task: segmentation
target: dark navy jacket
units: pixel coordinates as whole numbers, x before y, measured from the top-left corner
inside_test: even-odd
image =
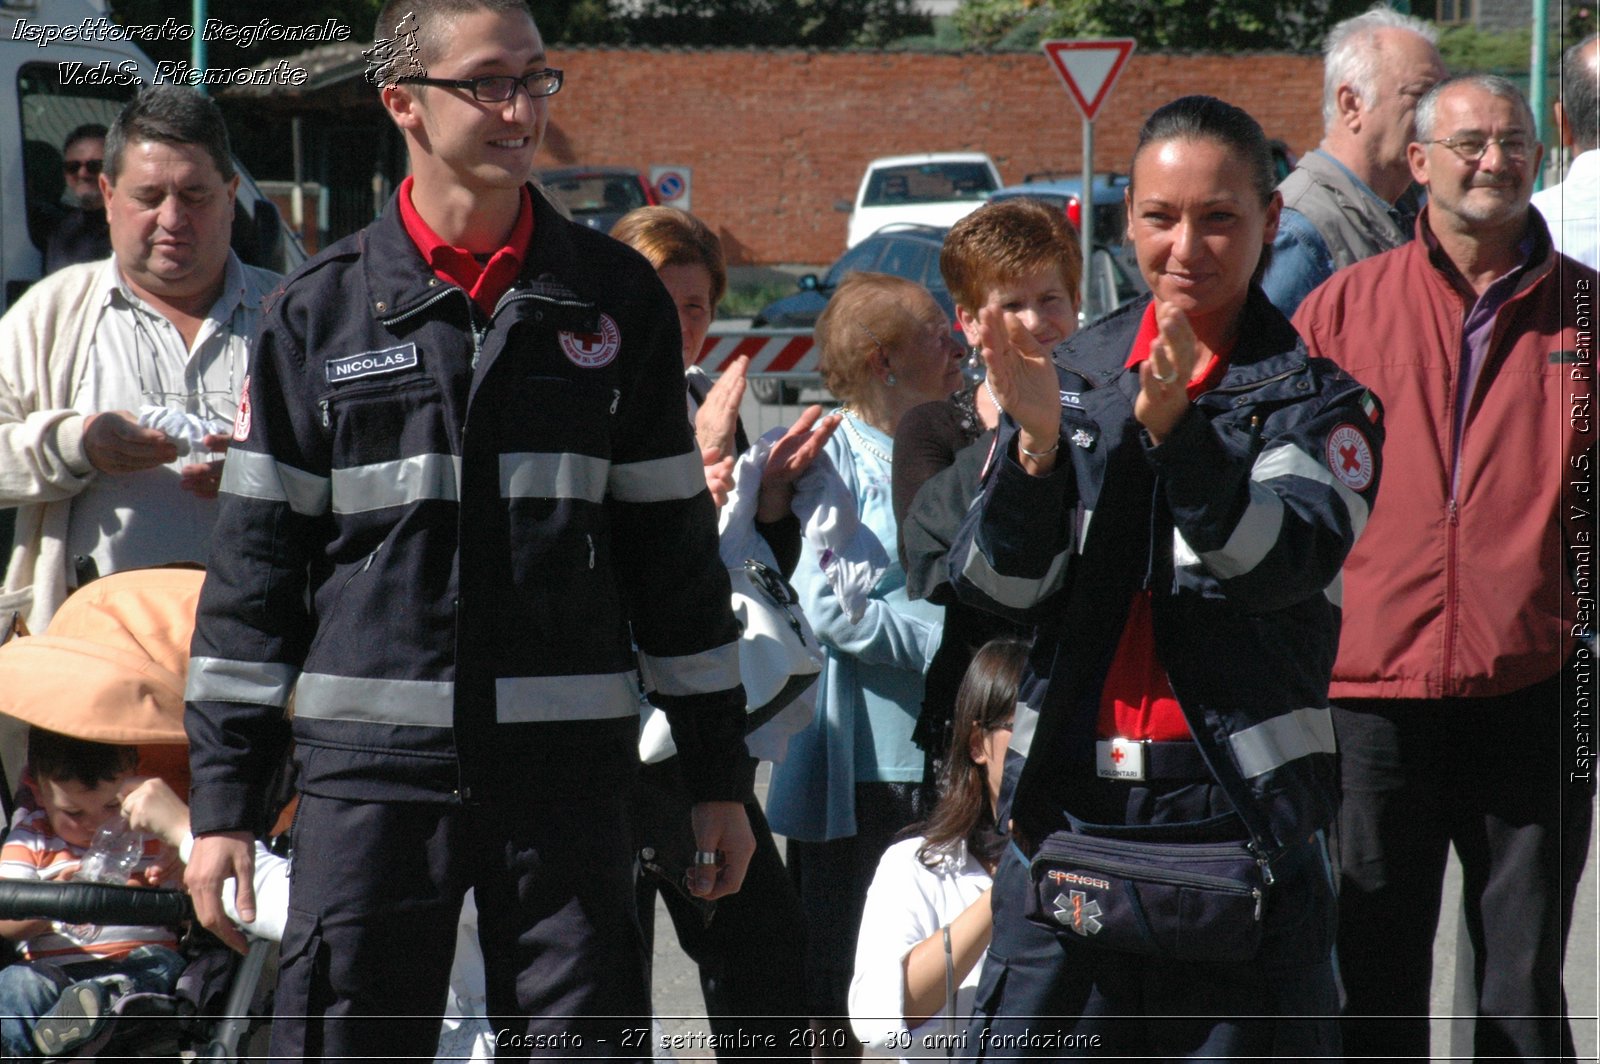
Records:
[[[535,228],[521,276],[486,317],[459,287],[437,280],[404,230],[395,202],[375,224],[325,250],[285,283],[262,328],[225,470],[211,566],[200,601],[188,689],[195,831],[252,827],[292,726],[302,789],[333,798],[462,801],[549,789],[595,794],[619,785],[636,769],[640,680],[671,719],[693,799],[739,799],[744,710],[728,581],[716,550],[716,518],[685,415],[680,335],[671,301],[646,260],[614,240],[563,219],[534,192]]]
[[[1337,802],[1336,749],[1326,694],[1338,640],[1340,569],[1367,518],[1378,484],[1382,416],[1361,385],[1327,360],[1309,358],[1291,326],[1253,286],[1235,351],[1220,385],[1200,398],[1163,444],[1153,447],[1132,415],[1139,374],[1124,367],[1148,298],[1125,308],[1058,347],[1054,355],[1062,388],[1062,433],[1057,465],[1049,477],[1033,478],[1016,461],[1016,428],[1006,426],[976,502],[950,552],[951,576],[964,600],[1040,626],[1026,708],[1020,710],[1012,751],[1027,760],[1012,791],[1009,811],[1024,838],[1036,841],[1063,824],[1076,784],[1095,775],[1094,743],[1101,688],[1135,591],[1153,590],[1157,650],[1191,730],[1220,784],[1245,802],[1239,811],[1255,840],[1273,854],[1329,823]]]

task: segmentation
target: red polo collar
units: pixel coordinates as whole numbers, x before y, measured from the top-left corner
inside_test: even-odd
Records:
[[[465,289],[476,305],[487,315],[492,314],[495,305],[520,273],[534,227],[532,201],[526,185],[522,189],[518,216],[507,243],[482,264],[470,251],[449,244],[436,234],[416,210],[411,199],[414,178],[409,176],[400,185],[398,198],[401,217],[405,230],[428,264],[439,278]]]
[[[1147,306],[1140,323],[1139,330],[1133,342],[1125,367],[1131,369],[1148,359],[1151,344],[1159,335],[1159,328],[1156,319],[1156,304],[1153,299]],[[1186,387],[1190,400],[1195,399],[1218,385],[1225,374],[1232,349],[1217,353],[1200,379],[1189,381]]]

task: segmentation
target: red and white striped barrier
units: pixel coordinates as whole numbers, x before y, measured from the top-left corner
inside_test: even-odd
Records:
[[[818,359],[811,330],[760,329],[725,335],[712,335],[708,337],[695,363],[707,372],[715,374],[722,372],[739,356],[750,356],[749,375],[815,375],[818,371]]]

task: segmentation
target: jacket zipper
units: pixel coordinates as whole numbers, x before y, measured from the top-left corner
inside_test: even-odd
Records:
[[[450,297],[452,292],[459,293],[468,300],[470,309],[470,298],[465,291],[454,285],[449,285],[433,296],[407,311],[392,317],[380,319],[386,327],[390,327],[415,315],[442,300]]]

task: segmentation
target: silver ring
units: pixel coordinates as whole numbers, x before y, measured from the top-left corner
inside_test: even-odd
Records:
[[[695,866],[700,867],[709,866],[713,867],[721,865],[723,862],[722,852],[713,850],[715,851],[696,851],[695,856]]]
[[[1166,376],[1152,371],[1152,375],[1153,379],[1162,384],[1169,384],[1175,382],[1178,375],[1175,367]]]

